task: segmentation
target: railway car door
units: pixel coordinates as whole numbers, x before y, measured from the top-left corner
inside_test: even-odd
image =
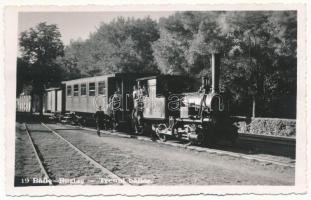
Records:
[[[61,112],[62,110],[62,90],[57,90],[57,101],[56,108],[56,112]]]
[[[133,107],[133,99],[132,95],[133,91],[133,86],[134,86],[136,82],[134,78],[135,77],[123,77],[122,80],[121,90],[122,94],[122,120],[127,122],[131,120],[131,116]]]
[[[157,96],[157,79],[151,79],[147,81],[147,91],[144,95],[144,107],[143,114],[144,118],[157,119],[165,119],[165,97],[163,96]]]
[[[104,78],[103,80],[99,80],[97,83],[97,94],[95,99],[93,99],[97,102],[94,102],[95,108],[96,106],[95,110],[96,109],[100,106],[104,107],[103,108],[104,113],[105,112],[107,111],[106,102],[106,81]]]
[[[119,79],[115,77],[110,77],[112,78],[108,78],[108,98],[109,108],[111,111],[112,112],[119,112],[123,110],[122,99],[122,80]]]

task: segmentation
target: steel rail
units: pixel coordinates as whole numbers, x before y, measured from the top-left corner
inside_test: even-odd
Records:
[[[124,185],[131,185],[123,179],[118,176],[109,170],[104,167],[99,163],[91,157],[89,156],[81,150],[75,146],[67,140],[45,124],[41,122],[42,127],[43,126],[53,133],[58,137],[64,141],[70,146],[74,149],[83,157],[89,161],[96,167],[100,169],[101,169],[102,172],[107,174],[112,178],[118,180],[118,183],[122,183]]]
[[[52,179],[51,178],[48,174],[42,162],[42,159],[41,161],[39,154],[38,156],[38,151],[35,146],[34,143],[34,142],[31,136],[28,128],[26,124],[27,123],[24,123],[25,129],[30,141],[32,147],[35,154],[35,156],[40,166],[42,173],[43,171],[44,177],[45,179],[46,177],[49,181],[48,180],[49,185],[53,185]]]
[[[168,141],[164,142],[160,141],[156,141],[156,142],[161,144],[166,145],[193,150],[200,152],[215,153],[217,154],[230,156],[240,158],[251,160],[254,160],[259,162],[263,162],[270,163],[281,166],[294,168],[295,167],[295,163],[291,163],[279,161],[271,159],[261,158],[260,157],[255,155],[251,155],[233,152],[227,151],[229,150],[214,149],[203,147],[195,146],[191,146],[183,144],[180,144]],[[123,134],[119,132],[115,133],[111,133],[104,131],[100,132],[109,135],[111,135],[121,137],[132,138],[134,138],[129,135]],[[137,136],[136,139],[140,140],[149,141],[150,143],[150,138],[143,136]],[[81,127],[79,128],[85,130],[89,131],[96,132],[96,130],[91,128],[87,128]],[[72,125],[64,125],[66,126],[73,127]]]

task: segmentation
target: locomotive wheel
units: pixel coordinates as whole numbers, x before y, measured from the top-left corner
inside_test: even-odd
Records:
[[[165,142],[167,140],[167,136],[164,134],[159,133],[159,132],[157,129],[155,132],[157,136],[160,141]]]
[[[167,141],[167,136],[164,134],[157,134],[160,140],[160,141],[165,142]]]
[[[160,141],[165,142],[167,139],[167,135],[159,132],[159,129],[163,129],[164,126],[165,130],[167,126],[165,124],[163,125],[164,124],[160,125],[156,128],[155,132]]]

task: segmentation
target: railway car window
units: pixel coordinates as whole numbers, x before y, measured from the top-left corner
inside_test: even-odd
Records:
[[[78,96],[79,94],[79,85],[74,85],[74,93],[73,91],[74,96]]]
[[[67,96],[71,96],[72,94],[72,86],[70,85],[68,86],[67,87]]]
[[[81,96],[84,95],[86,95],[86,84],[81,84]]]
[[[101,95],[105,95],[106,93],[106,88],[105,83],[103,80],[102,82],[98,82],[98,94]]]
[[[89,96],[95,96],[95,83],[93,82],[94,83],[89,83]]]

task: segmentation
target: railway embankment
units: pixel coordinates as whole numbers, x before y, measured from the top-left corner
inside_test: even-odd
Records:
[[[237,117],[233,117],[234,120],[238,128],[238,132],[241,133],[251,134],[258,135],[275,136],[279,137],[294,138],[296,137],[296,120],[294,119],[272,118],[253,118]]]

